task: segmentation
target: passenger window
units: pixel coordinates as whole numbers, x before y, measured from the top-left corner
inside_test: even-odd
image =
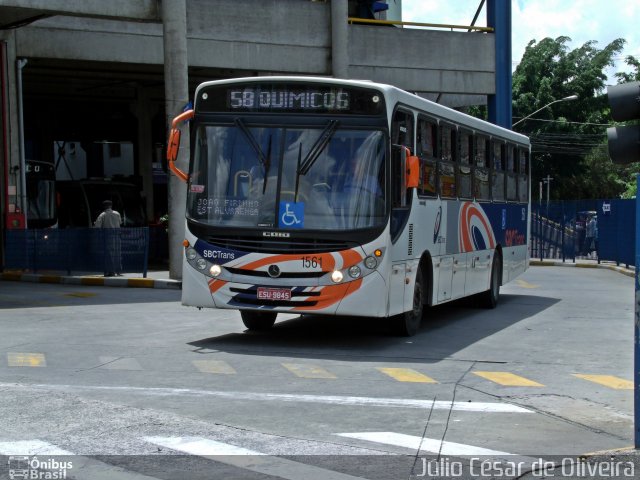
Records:
[[[456,171],[455,162],[457,158],[456,130],[454,126],[444,125],[441,128],[441,154],[438,166],[439,191],[442,197],[449,198],[457,198]]]
[[[491,185],[492,199],[496,201],[505,201],[505,146],[502,142],[496,141],[491,141]]]
[[[473,148],[473,136],[468,132],[462,131],[459,136],[460,138],[460,162],[458,168],[458,195],[462,198],[472,198],[472,172],[471,159]]]
[[[518,152],[518,201],[524,203],[528,202],[529,196],[529,151],[519,147]]]
[[[473,193],[476,200],[489,200],[491,194],[489,181],[488,156],[488,145],[489,141],[487,137],[480,135],[474,137],[475,152],[474,150],[475,165],[473,175]]]
[[[507,201],[518,201],[517,188],[517,184],[516,161],[515,157],[516,151],[515,146],[511,145],[506,145],[506,185]]]
[[[418,122],[416,154],[420,160],[420,180],[418,190],[419,195],[437,196],[437,184],[436,159],[438,154],[437,141],[437,124],[435,120],[429,120],[423,117],[419,117]]]

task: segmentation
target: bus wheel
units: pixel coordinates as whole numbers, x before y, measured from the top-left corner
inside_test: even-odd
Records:
[[[260,311],[241,311],[241,317],[244,324],[249,331],[260,331],[269,330],[274,325],[277,314],[276,312]]]
[[[422,274],[420,270],[417,271],[414,289],[412,310],[396,316],[392,319],[394,331],[397,335],[404,336],[414,336],[418,331],[421,324],[423,314],[425,291],[425,287]]]
[[[502,263],[500,255],[497,251],[493,259],[491,272],[490,289],[480,294],[480,302],[481,306],[488,309],[492,309],[496,307],[498,303],[501,283]]]

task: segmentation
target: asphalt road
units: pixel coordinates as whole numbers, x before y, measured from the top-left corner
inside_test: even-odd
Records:
[[[439,458],[442,475],[462,458],[467,468],[474,459],[523,459],[528,466],[540,458],[561,459],[590,452],[628,447],[633,444],[633,279],[608,270],[536,267],[502,289],[501,303],[496,310],[481,310],[465,301],[430,309],[419,333],[410,339],[390,336],[385,323],[379,320],[285,316],[268,333],[246,333],[236,311],[190,309],[179,304],[180,291],[0,282],[0,455],[69,455],[75,466],[66,472],[67,478],[327,478],[417,478]],[[0,462],[0,478],[10,475]]]

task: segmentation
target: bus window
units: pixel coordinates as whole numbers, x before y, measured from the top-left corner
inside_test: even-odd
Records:
[[[457,198],[456,185],[456,169],[455,164],[457,157],[456,130],[454,126],[444,125],[441,128],[441,156],[438,165],[439,190],[442,197],[449,198]]]
[[[506,192],[508,201],[517,201],[517,175],[516,170],[515,147],[514,145],[507,145],[506,150]]]
[[[473,189],[474,197],[478,200],[490,200],[489,172],[487,159],[488,155],[488,137],[478,135],[474,137],[475,153],[475,164],[473,181],[474,185]]]
[[[505,184],[504,159],[505,145],[501,142],[495,140],[491,142],[491,185],[492,199],[496,201],[505,201]]]
[[[416,153],[420,160],[420,180],[418,190],[419,195],[437,196],[436,170],[436,157],[438,153],[437,144],[437,123],[420,116],[418,122]]]
[[[529,181],[529,151],[522,148],[517,149],[518,155],[518,201],[525,203],[528,201],[529,195],[528,189]]]
[[[413,145],[413,113],[401,110],[397,110],[394,115],[391,132],[392,144],[401,145],[408,147],[412,153],[415,151]]]
[[[461,131],[459,136],[460,138],[460,163],[458,167],[458,196],[462,198],[472,198],[472,176],[471,157],[473,149],[472,139],[472,135],[468,132]]]

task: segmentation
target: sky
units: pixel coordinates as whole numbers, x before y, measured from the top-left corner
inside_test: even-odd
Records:
[[[546,37],[556,38],[560,36],[568,36],[573,40],[568,45],[570,49],[576,48],[591,40],[595,40],[597,48],[603,48],[617,37],[627,39],[623,52],[615,58],[617,66],[608,72],[609,84],[617,83],[612,74],[627,69],[623,59],[630,54],[640,59],[640,1],[636,0],[512,0],[512,60],[514,70],[523,54],[528,43],[533,39],[539,41]],[[470,25],[481,0],[402,0],[402,20],[408,21],[462,25]],[[478,17],[477,26],[486,26],[486,5]],[[396,0],[388,0],[389,4]]]

